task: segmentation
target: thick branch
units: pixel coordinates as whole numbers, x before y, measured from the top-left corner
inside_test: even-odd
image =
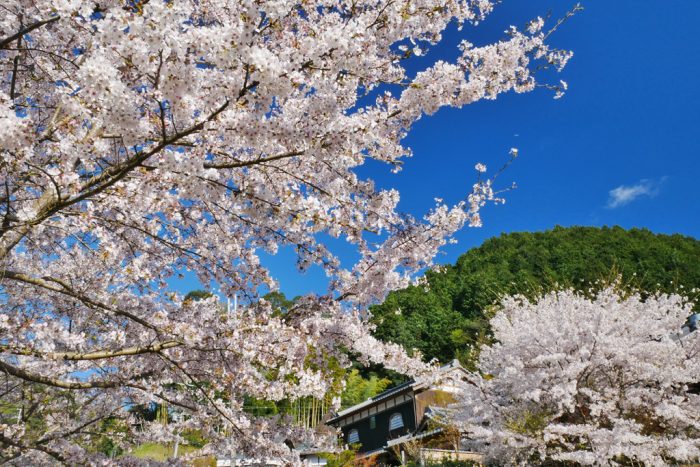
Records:
[[[54,17],[34,23],[21,29],[15,34],[1,40],[0,41],[0,49],[6,48],[10,44],[15,40],[32,31],[47,24],[49,24],[59,20],[61,16],[54,16]]]
[[[144,153],[139,153],[135,156],[123,164],[113,166],[89,180],[81,187],[81,194],[75,197],[69,199],[64,202],[59,202],[45,210],[44,215],[40,216],[38,221],[42,220],[63,208],[81,201],[97,194],[121,180],[130,172],[152,156],[158,153],[166,147],[202,129],[205,124],[213,120],[229,106],[228,100],[205,119],[194,125],[163,140],[150,150]]]
[[[115,350],[102,350],[90,352],[50,352],[46,353],[30,349],[19,349],[8,346],[0,346],[0,351],[15,355],[31,356],[55,360],[81,361],[88,360],[96,360],[112,358],[123,356],[130,356],[150,353],[154,353],[183,345],[180,341],[173,340],[140,347],[136,346]]]
[[[60,462],[66,462],[66,458],[61,455],[61,454],[49,449],[44,446],[38,445],[26,445],[19,441],[8,437],[0,433],[0,442],[6,445],[14,446],[20,450],[20,452],[24,451],[35,450],[43,452],[47,454]]]
[[[14,106],[14,101],[16,96],[15,91],[16,90],[17,76],[21,51],[21,44],[22,36],[17,37],[17,53],[13,60],[13,66],[11,82],[10,89],[10,98]],[[21,15],[20,20],[21,22]]]
[[[205,119],[183,131],[179,132],[160,142],[147,152],[139,153],[124,163],[112,166],[100,174],[93,177],[84,183],[78,195],[64,200],[50,197],[38,207],[37,214],[35,218],[16,229],[13,236],[0,245],[0,258],[4,258],[12,248],[20,242],[33,226],[38,224],[63,209],[100,193],[124,178],[133,170],[138,167],[145,161],[165,148],[188,136],[201,130],[205,124],[213,120],[230,105],[228,100],[218,108]]]
[[[150,371],[133,376],[126,381],[122,380],[81,382],[75,381],[65,381],[37,374],[31,373],[23,369],[9,364],[0,359],[0,370],[23,380],[64,389],[77,390],[100,388],[112,388],[126,386],[128,381],[139,380],[153,375],[154,371]]]
[[[51,197],[39,207],[35,218],[17,228],[11,238],[7,239],[0,244],[0,259],[5,257],[22,239],[31,230],[32,226],[38,224],[63,209],[100,193],[124,178],[133,170],[141,165],[145,161],[165,148],[192,134],[202,130],[205,124],[213,120],[229,106],[230,101],[226,100],[223,104],[202,121],[161,141],[147,152],[139,153],[124,163],[110,167],[100,174],[93,177],[84,183],[78,195],[68,199],[62,200]]]

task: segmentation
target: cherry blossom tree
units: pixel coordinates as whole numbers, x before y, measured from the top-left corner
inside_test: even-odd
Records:
[[[700,456],[700,394],[688,389],[700,382],[700,333],[682,332],[681,328],[691,312],[691,305],[678,295],[658,295],[642,300],[639,295],[621,297],[614,287],[607,287],[592,300],[570,291],[550,293],[535,303],[516,297],[507,300],[491,322],[497,343],[482,350],[479,363],[480,374],[464,384],[460,402],[445,413],[463,430],[473,448],[483,451],[501,464],[528,465],[557,461],[589,465],[667,465],[680,462],[697,462]]]
[[[2,460],[79,463],[90,460],[89,438],[107,421],[123,420],[117,442],[174,441],[184,429],[201,429],[211,452],[265,452],[270,455],[291,456],[286,442],[313,441],[313,435],[274,418],[255,418],[243,410],[244,396],[273,400],[324,395],[336,382],[328,365],[347,365],[349,354],[414,376],[427,366],[406,357],[399,347],[374,340],[365,319],[365,307],[412,279],[460,227],[480,224],[479,208],[496,199],[491,180],[480,179],[463,201],[451,207],[440,203],[420,220],[398,212],[399,193],[358,177],[353,170],[371,158],[398,170],[410,150],[401,143],[415,121],[445,106],[459,107],[509,91],[528,92],[541,85],[561,93],[566,85],[537,84],[531,71],[537,67],[561,69],[572,54],[548,47],[544,22],[537,18],[522,31],[512,27],[500,42],[478,47],[463,40],[456,62],[436,61],[411,77],[403,65],[439,42],[448,24],[475,25],[493,9],[491,0],[432,1],[314,2],[203,0],[99,0],[5,0],[0,7],[0,259],[0,364],[4,410],[0,437]],[[258,294],[277,285],[260,260],[261,251],[274,254],[281,248],[294,248],[300,271],[319,264],[330,278],[327,295],[303,297],[281,317]],[[187,301],[167,288],[167,279],[189,270],[206,286],[215,284],[225,296],[238,295],[246,305],[229,314],[214,300]],[[156,423],[135,432],[126,408],[151,402],[166,403],[183,416],[166,426]],[[360,258],[355,265],[343,265],[323,240],[331,235],[355,245]]]

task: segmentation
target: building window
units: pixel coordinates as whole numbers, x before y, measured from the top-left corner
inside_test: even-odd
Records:
[[[359,434],[357,429],[352,429],[348,434],[347,443],[352,444],[359,443]]]
[[[371,416],[370,419],[370,427],[371,429],[375,429],[376,427],[376,418],[375,416]]]
[[[402,416],[400,413],[395,413],[391,415],[389,423],[389,429],[390,431],[404,427]]]

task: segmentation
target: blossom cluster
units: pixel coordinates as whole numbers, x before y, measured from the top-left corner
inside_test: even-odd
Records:
[[[693,390],[700,382],[700,332],[682,332],[682,328],[692,309],[691,304],[678,295],[659,295],[643,298],[639,294],[626,295],[609,286],[590,299],[572,291],[553,292],[534,302],[518,297],[508,299],[491,322],[496,343],[482,350],[478,366],[479,373],[463,383],[460,402],[445,413],[465,432],[469,444],[503,464],[528,465],[555,461],[589,465],[664,465],[698,461],[700,455],[700,394]]]

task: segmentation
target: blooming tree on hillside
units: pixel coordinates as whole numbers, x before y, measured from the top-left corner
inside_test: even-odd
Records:
[[[0,439],[2,460],[82,463],[90,456],[89,437],[108,421],[127,417],[125,407],[153,402],[166,403],[184,414],[175,424],[147,426],[137,434],[145,439],[171,441],[184,429],[202,429],[211,450],[289,455],[285,440],[299,441],[310,435],[269,418],[254,418],[243,410],[244,395],[271,400],[323,395],[334,382],[328,362],[347,363],[347,353],[412,375],[425,369],[395,346],[373,340],[363,317],[366,305],[407,284],[414,272],[429,265],[436,252],[461,226],[480,224],[479,208],[496,197],[489,180],[476,183],[465,201],[454,206],[438,205],[421,220],[398,213],[396,190],[379,190],[353,170],[369,158],[396,168],[411,151],[400,143],[416,120],[445,106],[461,106],[510,91],[523,92],[535,89],[534,66],[562,68],[571,54],[548,47],[542,20],[533,21],[523,32],[512,28],[501,42],[479,47],[462,41],[456,62],[438,61],[411,77],[404,69],[404,61],[439,42],[448,24],[476,24],[493,9],[490,0],[434,1],[312,2],[204,0],[99,0],[5,0],[0,7],[0,255],[0,364],[4,410]],[[260,261],[260,251],[275,253],[284,246],[296,250],[299,269],[322,265],[330,279],[328,295],[303,297],[281,317],[256,295],[276,285]],[[165,281],[184,270],[193,271],[203,284],[217,284],[226,296],[237,294],[250,304],[235,314],[223,312],[214,299],[187,302],[168,292]],[[322,233],[354,243],[361,259],[346,268],[320,239]],[[125,419],[123,442],[133,438]]]
[[[550,293],[534,304],[521,298],[509,298],[491,322],[497,343],[482,350],[479,363],[480,374],[465,384],[460,403],[447,412],[475,446],[501,463],[531,465],[546,461],[569,461],[585,465],[666,465],[676,462],[697,462],[700,456],[700,395],[688,390],[700,381],[700,332],[683,335],[681,329],[692,308],[678,295],[658,295],[642,300],[637,294],[622,298],[613,288],[606,288],[592,300],[570,291]]]

